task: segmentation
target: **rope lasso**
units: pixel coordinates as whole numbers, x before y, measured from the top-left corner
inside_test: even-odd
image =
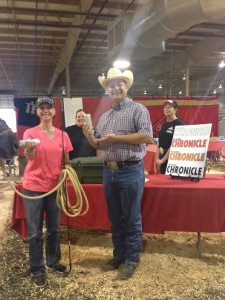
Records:
[[[6,177],[9,184],[15,193],[24,198],[33,200],[38,199],[45,197],[49,195],[57,190],[57,194],[56,201],[57,205],[67,216],[72,217],[82,216],[86,214],[89,208],[88,200],[86,195],[74,169],[70,166],[66,166],[66,168],[61,171],[58,182],[57,186],[50,191],[44,194],[37,196],[28,196],[23,194],[16,189],[15,185],[11,182],[8,173]],[[72,205],[69,199],[68,189],[67,184],[63,188],[63,184],[67,179],[68,177],[76,194],[76,200],[74,205]]]
[[[68,177],[70,180],[76,195],[76,203],[73,205],[71,205],[69,198],[67,184],[64,189],[62,184],[61,184],[57,192],[56,202],[58,207],[63,210],[66,215],[70,217],[82,216],[86,214],[89,208],[89,205],[88,200],[86,195],[75,171],[72,167],[68,166],[67,165],[66,169],[63,169],[59,177],[59,181],[62,182],[61,177],[63,179]],[[68,212],[70,211],[71,213]]]

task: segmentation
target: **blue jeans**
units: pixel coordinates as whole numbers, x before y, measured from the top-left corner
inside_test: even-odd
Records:
[[[105,166],[103,170],[103,181],[106,200],[107,201],[108,215],[111,222],[112,241],[114,246],[113,255],[116,260],[123,260],[129,264],[135,263],[139,261],[140,257],[142,237],[141,200],[144,188],[144,172],[143,161],[138,162],[138,163],[130,165],[125,165],[118,170],[114,171]]]
[[[28,234],[29,252],[30,266],[30,270],[31,276],[36,276],[40,275],[45,274],[45,265],[43,255],[43,244],[42,233],[44,214],[44,210],[46,214],[46,265],[51,266],[55,263],[59,261],[61,257],[60,246],[60,210],[56,204],[56,192],[55,192],[46,197],[34,200],[31,200],[24,198],[24,201],[26,213]],[[36,192],[24,189],[24,194],[28,196],[38,196],[44,193]]]

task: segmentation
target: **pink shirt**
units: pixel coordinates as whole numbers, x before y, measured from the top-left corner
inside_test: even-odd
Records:
[[[63,132],[63,136],[61,130],[55,128],[56,131],[54,139],[50,139],[44,134],[39,126],[37,126],[26,130],[24,133],[23,139],[40,139],[40,145],[35,147],[35,155],[34,160],[29,160],[25,169],[23,180],[23,187],[29,190],[34,191],[43,192],[47,192],[54,188],[57,184],[59,175],[62,169],[62,145],[64,145],[64,153],[67,153],[73,149],[69,138],[66,132]]]

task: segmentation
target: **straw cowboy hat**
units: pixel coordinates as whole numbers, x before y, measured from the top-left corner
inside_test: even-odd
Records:
[[[116,68],[111,68],[108,70],[107,77],[106,79],[104,76],[99,76],[98,79],[99,82],[104,89],[108,88],[107,87],[108,82],[111,80],[117,79],[121,79],[125,81],[128,89],[130,88],[133,82],[133,73],[129,70],[127,70],[122,73],[120,69]]]

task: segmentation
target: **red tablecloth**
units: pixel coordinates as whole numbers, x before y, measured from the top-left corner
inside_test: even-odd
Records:
[[[159,174],[155,175],[148,175],[150,181],[146,182],[142,202],[143,232],[148,233],[164,233],[164,231],[210,232],[221,232],[225,231],[225,180],[224,175],[210,174],[198,182],[190,181],[186,179],[173,179],[166,175]],[[110,230],[110,224],[108,219],[106,206],[102,184],[83,184],[84,189],[89,201],[90,208],[88,212],[85,216],[74,218],[69,218],[69,222],[70,226],[103,230]],[[26,238],[26,218],[23,201],[17,194],[14,198],[12,220],[12,226],[22,237]],[[66,217],[62,212],[62,224],[67,224]],[[69,185],[69,194],[72,194],[71,187]],[[22,189],[21,185],[17,185],[18,190]]]
[[[155,168],[156,152],[156,145],[154,144],[150,145],[148,145],[147,148],[146,154],[144,158],[144,167],[145,171],[146,171],[150,174],[154,174],[155,172]]]
[[[220,151],[225,145],[225,140],[220,140],[216,141],[209,141],[208,150],[208,152],[216,151]]]
[[[62,211],[61,218],[61,225],[67,225],[69,221],[69,226],[74,226],[84,228],[110,230],[110,223],[107,216],[107,210],[104,195],[103,184],[82,184],[84,190],[89,202],[89,210],[85,216],[79,216],[75,218],[68,218]],[[25,239],[27,234],[26,221],[26,215],[25,210],[24,203],[22,198],[16,194],[14,194],[13,210],[12,215],[12,225],[13,229],[19,233]],[[69,195],[71,202],[75,196],[74,192],[70,183],[68,183]],[[18,191],[22,192],[22,185],[18,183],[16,187]]]
[[[219,162],[220,160],[220,158],[221,154],[224,158],[224,150],[223,150],[225,146],[225,141],[219,140],[215,140],[213,141],[209,141],[208,150],[208,155],[207,155],[211,162]]]

